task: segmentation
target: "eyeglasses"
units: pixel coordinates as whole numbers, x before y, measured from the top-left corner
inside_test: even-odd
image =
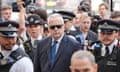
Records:
[[[50,26],[50,29],[54,30],[57,26],[58,29],[62,28],[63,24],[59,24],[61,25],[54,25]]]

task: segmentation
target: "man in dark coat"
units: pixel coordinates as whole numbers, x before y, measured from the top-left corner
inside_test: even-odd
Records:
[[[90,46],[92,42],[99,40],[98,39],[98,37],[96,33],[90,30],[91,24],[91,19],[88,15],[87,13],[82,13],[80,17],[80,24],[79,31],[77,31],[75,35],[74,35],[76,39],[80,42],[81,46],[83,46],[84,51],[85,50],[89,49],[88,45],[89,46]]]
[[[51,36],[45,39],[40,41],[38,45],[36,54],[35,59],[34,68],[35,66],[35,72],[70,72],[69,65],[70,67],[70,59],[74,51],[78,50],[79,48],[80,50],[79,43],[75,40],[74,40],[66,35],[64,33],[64,22],[62,16],[58,14],[53,14],[49,16],[48,19],[48,28],[51,34]]]

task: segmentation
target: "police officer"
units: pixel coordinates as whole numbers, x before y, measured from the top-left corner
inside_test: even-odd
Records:
[[[98,72],[120,72],[120,47],[118,45],[118,41],[117,37],[120,26],[117,22],[110,20],[102,20],[98,22],[98,34],[100,41],[101,42],[99,42],[95,44],[94,43],[93,49],[94,47],[94,54],[96,58],[96,62],[98,63]]]
[[[40,16],[33,14],[29,16],[28,17],[26,20],[26,24],[25,22],[26,26],[28,35],[28,39],[24,44],[25,50],[32,60],[33,62],[34,56],[34,52],[35,52],[38,40],[42,40],[40,39],[44,38],[43,35],[43,30],[44,26],[42,21],[40,17]]]
[[[3,21],[5,22],[1,22],[0,25],[0,72],[33,72],[33,66],[32,62],[25,52],[20,48],[19,47],[16,43],[17,39],[17,33],[18,23],[17,23],[13,21]]]

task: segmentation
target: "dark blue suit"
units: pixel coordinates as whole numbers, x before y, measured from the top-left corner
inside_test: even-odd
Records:
[[[50,55],[51,51],[50,53],[51,48],[52,38],[50,37],[47,38],[39,42],[39,43],[36,54],[34,66],[35,68],[35,72],[70,72],[69,65],[70,67],[70,59],[73,53],[74,52],[79,49],[80,49],[79,45],[80,46],[78,42],[65,35],[64,35],[63,39],[62,39],[60,44],[59,47],[59,48],[56,55],[55,60],[53,65],[50,64]]]

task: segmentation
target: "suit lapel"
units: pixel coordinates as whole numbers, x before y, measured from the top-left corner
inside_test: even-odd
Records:
[[[49,64],[50,62],[50,58],[51,48],[52,42],[52,38],[49,38],[48,40],[48,44],[47,42],[45,48],[47,48],[47,53]]]

